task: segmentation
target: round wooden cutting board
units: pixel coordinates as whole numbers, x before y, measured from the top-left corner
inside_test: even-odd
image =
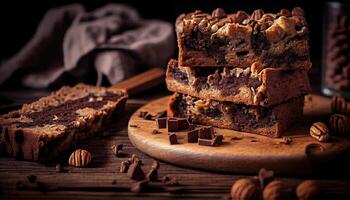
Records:
[[[329,167],[335,166],[339,164],[341,158],[348,154],[350,149],[350,138],[332,138],[330,142],[325,143],[321,143],[309,136],[309,129],[311,124],[316,121],[328,121],[330,110],[330,99],[319,96],[311,95],[305,97],[304,115],[302,119],[283,134],[285,136],[292,137],[292,143],[288,144],[281,143],[281,139],[277,138],[270,138],[253,134],[240,132],[224,129],[215,128],[215,133],[224,135],[224,140],[223,145],[216,147],[200,146],[195,143],[184,143],[181,138],[181,133],[178,134],[180,144],[170,145],[166,129],[159,129],[160,134],[152,134],[152,131],[157,128],[155,121],[142,119],[138,114],[142,111],[146,111],[154,115],[158,112],[166,110],[168,97],[164,97],[154,101],[142,107],[133,114],[129,122],[128,128],[129,138],[133,145],[143,152],[154,158],[168,162],[180,166],[207,170],[236,173],[257,173],[260,168],[273,169],[276,173],[287,174],[307,174],[321,172]]]

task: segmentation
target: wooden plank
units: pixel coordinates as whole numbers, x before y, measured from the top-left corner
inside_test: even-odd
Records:
[[[224,194],[228,194],[232,183],[239,178],[248,177],[252,175],[236,174],[225,174],[179,167],[161,161],[159,172],[160,176],[168,175],[177,178],[181,186],[186,189],[181,193],[175,194],[166,192],[146,193],[116,192],[97,192],[75,191],[40,192],[38,191],[19,191],[15,190],[16,181],[20,181],[25,180],[27,175],[32,174],[37,176],[39,180],[53,184],[70,185],[109,185],[114,180],[118,181],[116,185],[127,185],[132,182],[126,175],[118,172],[120,161],[126,158],[118,158],[113,155],[109,147],[116,143],[123,143],[125,152],[129,155],[134,153],[141,157],[145,165],[143,170],[147,171],[153,159],[139,151],[129,142],[127,135],[127,123],[130,116],[140,105],[131,107],[128,103],[125,115],[125,119],[120,119],[111,124],[108,130],[110,134],[106,136],[98,136],[80,144],[76,147],[88,148],[90,152],[96,156],[93,159],[93,166],[89,168],[82,168],[66,167],[70,171],[66,173],[55,173],[55,165],[45,165],[38,163],[23,161],[18,161],[12,158],[0,157],[0,199],[83,199],[89,200],[96,199],[140,199],[144,200],[153,199],[221,199]],[[340,175],[330,175],[326,174],[321,176],[301,177],[295,176],[291,177],[285,176],[278,176],[277,179],[281,179],[291,186],[295,187],[302,179],[309,178],[315,178],[320,181],[325,191],[325,197],[329,199],[350,199],[350,193],[349,173]]]

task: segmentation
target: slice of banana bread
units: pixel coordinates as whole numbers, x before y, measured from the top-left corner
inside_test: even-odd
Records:
[[[127,98],[127,94],[124,90],[91,86],[83,84],[79,84],[73,87],[63,87],[59,90],[30,104],[24,104],[20,110],[13,111],[1,116],[0,117],[0,147],[2,152],[10,156],[16,157],[20,159],[31,160],[44,162],[51,161],[69,149],[76,142],[91,136],[100,130],[103,124],[115,114],[122,111]]]

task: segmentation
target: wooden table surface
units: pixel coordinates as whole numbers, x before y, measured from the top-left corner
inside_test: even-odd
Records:
[[[52,191],[48,192],[34,191],[20,191],[16,190],[16,182],[26,180],[27,175],[36,175],[38,180],[51,185],[71,187],[86,186],[91,187],[128,186],[133,182],[124,174],[118,172],[121,161],[127,158],[118,158],[114,156],[110,148],[113,144],[124,143],[124,150],[128,155],[135,154],[139,156],[145,164],[142,169],[147,172],[153,159],[149,156],[145,155],[132,146],[127,137],[127,123],[129,118],[135,110],[149,101],[160,96],[166,95],[163,89],[156,93],[157,89],[152,91],[158,95],[145,97],[141,96],[134,99],[130,99],[127,104],[125,114],[105,131],[98,136],[82,143],[77,146],[89,150],[93,156],[93,164],[88,168],[80,168],[66,167],[69,172],[59,173],[55,173],[55,165],[45,165],[38,163],[23,161],[18,161],[12,158],[0,157],[0,199],[108,199],[174,199],[222,199],[225,195],[229,194],[230,188],[234,181],[240,178],[253,176],[256,174],[221,174],[212,172],[183,168],[160,162],[159,177],[166,175],[176,178],[180,184],[182,191],[173,193],[167,192],[153,192],[135,193],[128,191],[104,191],[100,190],[86,191]],[[325,199],[350,199],[350,183],[348,169],[346,172],[336,173],[330,171],[320,175],[309,177],[289,177],[277,175],[276,179],[284,181],[288,186],[295,187],[301,180],[308,179],[317,179],[320,183],[323,190]],[[28,91],[28,95],[16,100],[22,103],[31,97],[36,94]],[[111,185],[113,181],[117,181],[115,185]]]

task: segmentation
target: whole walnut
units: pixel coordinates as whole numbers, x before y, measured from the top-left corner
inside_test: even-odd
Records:
[[[296,194],[298,198],[298,200],[315,200],[320,198],[320,189],[316,181],[310,180],[306,180],[299,184],[297,188],[296,189]]]
[[[275,181],[277,180],[270,182],[265,188],[263,191],[263,199],[266,200],[286,200],[291,199],[291,193],[287,187],[280,181]]]
[[[85,167],[89,165],[91,163],[92,159],[91,153],[85,150],[81,149],[77,149],[71,154],[68,161],[69,165],[77,167]]]
[[[350,118],[344,115],[340,114],[333,114],[330,118],[329,122],[331,130],[332,130],[332,134],[339,135],[345,135],[350,133]]]
[[[233,185],[231,189],[231,195],[232,199],[237,200],[252,200],[259,199],[260,193],[257,184],[250,179],[238,179]]]

